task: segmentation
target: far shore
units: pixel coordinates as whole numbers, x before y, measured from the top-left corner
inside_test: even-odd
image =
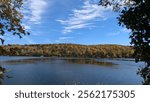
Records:
[[[0,46],[0,56],[23,56],[40,57],[66,57],[83,58],[133,58],[134,49],[130,46],[116,45],[88,45],[70,44],[36,44],[34,45],[10,45]]]

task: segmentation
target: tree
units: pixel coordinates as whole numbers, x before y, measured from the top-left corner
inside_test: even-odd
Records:
[[[22,23],[21,21],[23,17],[23,16],[20,11],[21,6],[22,8],[23,0],[0,0],[0,36],[4,36],[6,33],[10,32],[14,35],[18,35],[21,39],[22,38],[22,34],[24,35],[28,34],[29,36],[29,33],[24,30],[26,29],[22,26],[21,22]],[[0,85],[1,83],[1,79],[3,79],[3,75],[5,68],[2,68],[0,65]],[[4,43],[4,39],[0,37],[0,42],[1,40],[2,44]],[[3,50],[0,51],[3,53]]]
[[[119,25],[124,26],[128,29],[132,30],[131,31],[130,37],[131,39],[131,43],[134,47],[135,50],[134,55],[136,62],[143,61],[146,63],[145,67],[139,70],[138,74],[140,74],[144,79],[144,83],[142,84],[150,84],[150,5],[150,0],[100,0],[99,3],[99,5],[101,5],[105,7],[112,6],[114,10],[119,12],[120,14],[118,18],[117,18],[119,22]]]
[[[22,38],[22,34],[25,35],[30,33],[27,32],[26,31],[22,24],[20,23],[22,23],[21,19],[22,21],[23,16],[20,11],[21,8],[23,4],[23,0],[0,0],[0,35],[3,36],[7,33],[10,32],[14,35],[18,35],[21,39]],[[2,38],[0,38],[0,39],[3,45],[4,42],[4,39]]]

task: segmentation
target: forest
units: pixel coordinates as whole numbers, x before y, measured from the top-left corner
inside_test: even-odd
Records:
[[[4,45],[0,46],[0,55],[3,56],[32,56],[49,57],[71,57],[94,58],[132,58],[133,56],[134,51],[132,47],[131,46],[115,45],[88,45],[70,44],[35,44],[33,45]]]

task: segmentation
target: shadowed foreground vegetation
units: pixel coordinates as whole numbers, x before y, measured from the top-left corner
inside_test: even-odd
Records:
[[[132,47],[119,45],[86,45],[68,44],[46,44],[44,45],[38,44],[34,45],[14,45],[0,46],[0,55],[7,56],[7,55],[12,56],[39,56],[50,57],[54,56],[61,57],[75,57],[92,58],[129,58],[133,57],[134,49],[133,51]]]

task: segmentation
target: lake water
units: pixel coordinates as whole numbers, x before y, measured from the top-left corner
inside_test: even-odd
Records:
[[[139,68],[144,65],[142,62],[138,63],[135,63],[133,59],[103,59],[85,59],[79,58],[81,59],[73,58],[60,58],[54,57],[50,58],[38,57],[17,57],[1,56],[0,59],[0,65],[5,68],[6,68],[7,72],[4,75],[3,79],[0,79],[2,84],[7,85],[70,85],[75,84],[94,85],[98,84],[103,85],[135,85],[142,84],[142,78],[136,74],[138,69]]]

